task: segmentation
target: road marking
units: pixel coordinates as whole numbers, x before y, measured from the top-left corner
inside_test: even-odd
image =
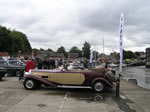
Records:
[[[58,112],[62,112],[61,111],[66,101],[68,94],[68,90],[65,95],[64,99],[59,108]]]

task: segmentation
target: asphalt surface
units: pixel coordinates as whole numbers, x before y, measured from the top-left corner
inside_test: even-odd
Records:
[[[115,88],[110,90],[106,90],[105,92],[101,93],[94,93],[92,90],[88,89],[74,89],[54,88],[50,87],[48,88],[42,87],[37,90],[31,90],[33,91],[25,90],[22,84],[18,82],[18,77],[4,77],[3,81],[0,81],[0,112],[149,112],[150,108],[149,109],[150,99],[150,91],[146,90],[147,89],[140,88],[136,85],[127,82],[122,80],[121,83],[121,89],[120,98],[115,97]]]
[[[137,84],[142,87],[150,90],[150,69],[149,68],[145,68],[145,66],[137,66],[135,67],[127,67],[123,68],[122,78],[127,80],[130,79],[136,79],[137,80]]]

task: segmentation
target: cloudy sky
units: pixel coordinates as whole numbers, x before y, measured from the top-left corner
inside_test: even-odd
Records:
[[[119,23],[120,13],[123,12],[125,17],[124,38],[124,47],[126,50],[139,51],[145,51],[145,47],[150,47],[150,0],[0,0],[0,25],[5,26],[10,29],[20,31],[26,34],[31,44],[32,48],[43,48],[45,49],[50,48],[54,50],[63,45],[67,51],[73,46],[77,46],[81,49],[85,41],[89,42],[93,46],[97,49],[99,53],[103,52],[103,37],[105,42],[105,53],[109,54],[110,52],[115,51],[119,51]]]

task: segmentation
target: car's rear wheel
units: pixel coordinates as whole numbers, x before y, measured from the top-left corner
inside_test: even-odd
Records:
[[[33,90],[39,87],[40,86],[40,82],[39,84],[36,80],[32,79],[26,79],[24,83],[24,87],[28,90]]]
[[[93,85],[93,87],[92,87],[95,92],[103,92],[105,87],[105,84],[101,81],[96,81]]]

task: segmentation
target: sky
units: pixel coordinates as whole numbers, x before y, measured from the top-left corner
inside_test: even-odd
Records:
[[[50,48],[56,51],[58,47],[62,46],[66,47],[65,48],[67,52],[71,47],[76,46],[82,49],[83,45],[85,41],[89,42],[99,53],[103,53],[103,38],[104,40],[104,53],[108,54],[114,51],[119,52],[119,29],[120,15],[123,11],[124,17],[123,47],[125,50],[140,51],[145,51],[145,48],[150,47],[150,13],[150,0],[0,0],[0,25],[4,26],[12,30],[16,29],[14,30],[20,31],[26,34],[30,43],[33,48],[41,48],[46,49]]]

